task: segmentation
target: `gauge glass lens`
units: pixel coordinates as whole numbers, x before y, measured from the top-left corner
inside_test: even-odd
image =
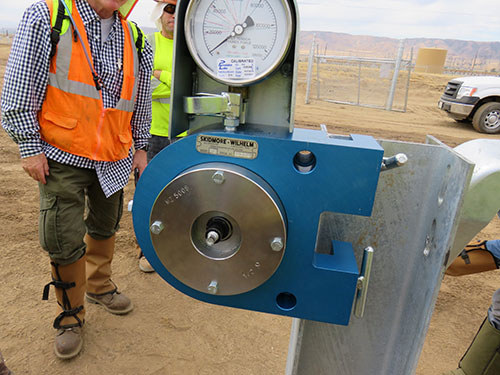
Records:
[[[285,57],[291,40],[292,26],[292,19],[288,3],[283,0],[217,0],[197,1],[191,0],[187,12],[185,26],[188,47],[198,66],[214,79],[227,84],[240,85],[246,85],[261,80],[278,67]]]

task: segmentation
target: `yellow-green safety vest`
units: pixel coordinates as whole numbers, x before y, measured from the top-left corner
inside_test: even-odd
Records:
[[[150,132],[153,135],[168,137],[169,133],[170,101],[172,74],[173,48],[174,41],[165,37],[159,32],[146,35],[152,47],[154,56],[154,70],[163,70],[159,80],[153,74],[151,78],[152,100],[152,120]],[[187,135],[186,131],[176,137],[182,137]]]

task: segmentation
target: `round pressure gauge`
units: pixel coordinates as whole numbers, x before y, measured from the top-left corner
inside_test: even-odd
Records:
[[[186,12],[185,25],[186,38],[188,47],[193,58],[199,67],[208,75],[215,80],[230,86],[246,86],[261,80],[273,72],[285,58],[291,42],[293,28],[291,11],[287,0],[191,0]]]

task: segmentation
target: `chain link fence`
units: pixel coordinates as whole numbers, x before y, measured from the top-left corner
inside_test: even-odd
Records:
[[[402,112],[406,112],[411,73],[412,69],[413,51],[411,52],[410,59],[406,60],[402,58],[404,46],[403,42],[401,42],[395,59],[369,58],[346,56],[337,56],[323,55],[316,53],[315,39],[313,41],[308,59],[308,68],[306,78],[306,105],[313,98],[335,103],[361,106]]]

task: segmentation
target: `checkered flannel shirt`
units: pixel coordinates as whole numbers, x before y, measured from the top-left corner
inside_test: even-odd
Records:
[[[65,152],[41,140],[37,115],[44,100],[49,77],[50,55],[51,48],[50,37],[51,26],[49,9],[44,0],[38,0],[26,10],[17,30],[7,65],[1,99],[2,125],[11,138],[19,145],[20,154],[22,158],[33,156],[44,153],[46,157],[55,161],[77,167],[95,169],[104,193],[109,196],[123,188],[126,184],[130,174],[132,162],[132,147],[127,158],[114,162],[99,162]],[[124,32],[116,12],[115,19],[107,40],[102,45],[100,18],[85,0],[77,0],[76,5],[84,23],[88,38],[95,70],[103,83],[102,96],[105,108],[114,108],[119,100],[123,77],[121,66],[124,43]],[[151,119],[151,96],[150,79],[153,66],[153,52],[147,40],[142,55],[138,80],[138,92],[131,122],[135,150],[144,147],[148,142]]]

